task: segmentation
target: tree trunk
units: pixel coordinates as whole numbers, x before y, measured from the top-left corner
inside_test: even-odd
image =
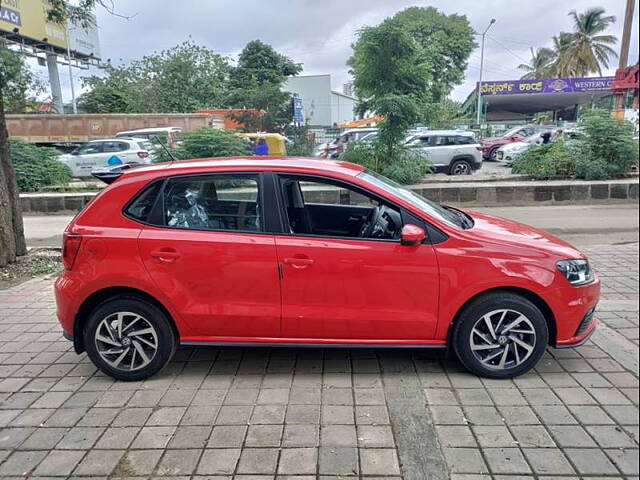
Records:
[[[17,256],[26,254],[26,245],[25,241],[21,207],[15,174],[10,157],[10,150],[4,108],[2,86],[0,81],[0,267],[16,261]]]

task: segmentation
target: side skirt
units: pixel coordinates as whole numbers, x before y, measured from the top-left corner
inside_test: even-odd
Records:
[[[403,348],[420,349],[446,349],[447,345],[443,343],[441,344],[415,343],[400,343],[396,344],[384,343],[331,343],[311,342],[307,343],[285,342],[253,342],[249,341],[245,342],[205,341],[181,341],[179,346],[195,346],[230,347],[253,347],[296,348],[361,348],[376,349],[380,348],[395,349]]]

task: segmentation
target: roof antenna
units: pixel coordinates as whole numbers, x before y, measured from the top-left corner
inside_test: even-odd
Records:
[[[179,161],[178,160],[174,155],[160,139],[158,135],[154,135],[153,138],[160,145],[170,158],[171,160],[170,159],[171,162],[175,161]]]

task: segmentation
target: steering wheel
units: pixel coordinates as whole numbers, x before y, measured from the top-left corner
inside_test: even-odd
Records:
[[[377,206],[369,213],[360,230],[359,237],[362,238],[369,238],[373,232],[376,225],[384,212],[385,207],[381,205]]]

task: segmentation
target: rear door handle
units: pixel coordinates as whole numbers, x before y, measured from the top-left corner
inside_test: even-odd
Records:
[[[169,263],[173,262],[180,257],[179,253],[173,249],[166,248],[168,249],[162,249],[151,251],[150,254],[153,258],[165,263]]]
[[[300,269],[308,267],[314,263],[314,259],[304,258],[284,258],[283,262],[285,265],[289,265],[296,269]]]

